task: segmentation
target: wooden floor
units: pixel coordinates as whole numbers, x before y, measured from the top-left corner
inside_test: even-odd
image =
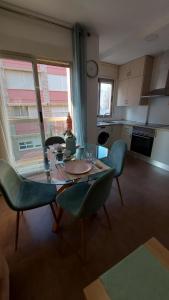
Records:
[[[49,208],[47,207],[28,212],[22,217],[18,252],[14,254],[13,247],[14,245],[15,213],[9,209],[1,197],[0,206],[0,247],[6,256],[10,267],[11,275],[11,299],[14,300],[52,300],[56,299],[63,300],[83,300],[82,289],[101,274],[131,252],[141,244],[154,236],[169,249],[169,173],[158,168],[151,166],[146,163],[134,158],[128,157],[124,173],[120,180],[126,206],[121,208],[120,201],[115,183],[113,185],[111,194],[107,202],[108,211],[111,218],[112,228],[111,233],[108,228],[103,210],[101,209],[97,216],[90,219],[87,224],[88,250],[88,262],[84,265],[78,257],[80,242],[80,228],[79,223],[75,223],[70,216],[64,215],[61,234],[57,235],[52,233],[51,230],[53,219]]]

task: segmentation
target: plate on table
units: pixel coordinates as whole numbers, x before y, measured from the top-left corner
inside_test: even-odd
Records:
[[[65,171],[68,173],[75,175],[80,174],[84,174],[88,172],[92,169],[92,164],[87,161],[83,160],[74,160],[72,161],[66,162],[65,165]]]

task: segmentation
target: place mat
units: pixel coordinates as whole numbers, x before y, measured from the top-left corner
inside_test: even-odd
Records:
[[[85,160],[71,160],[69,161],[64,164],[64,170],[69,174],[77,175],[81,174],[85,174],[89,172],[92,168],[92,164],[89,162]]]
[[[152,300],[169,300],[169,272],[145,247],[146,246],[141,246],[127,257],[115,266],[102,275],[100,279],[108,295],[111,300]]]
[[[82,179],[86,177],[88,177],[95,174],[103,172],[110,169],[110,167],[105,164],[101,161],[99,160],[95,160],[97,161],[93,164],[92,165],[92,169],[88,172],[84,174],[78,174],[76,175],[67,173],[65,170],[64,164],[57,164],[55,168],[51,172],[51,177],[53,180],[64,181],[77,180]],[[65,163],[66,165],[66,162]]]

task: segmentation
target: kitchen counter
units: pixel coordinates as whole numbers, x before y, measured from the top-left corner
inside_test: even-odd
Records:
[[[139,122],[123,120],[112,120],[107,121],[98,121],[97,124],[98,128],[100,126],[105,126],[120,125],[124,125],[135,126],[147,128],[156,129],[165,129],[169,130],[169,125],[161,124],[152,124],[154,123],[147,124]]]

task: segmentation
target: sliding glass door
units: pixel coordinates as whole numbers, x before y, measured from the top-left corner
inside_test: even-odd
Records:
[[[46,138],[56,135],[63,135],[65,130],[67,113],[69,109],[70,97],[70,83],[69,85],[70,75],[69,68],[50,65],[15,59],[0,58],[0,87],[1,95],[0,99],[1,103],[1,107],[4,107],[3,111],[3,115],[5,122],[1,125],[6,127],[4,131],[8,138],[8,151],[10,151],[14,166],[21,172],[28,172],[32,173],[43,168],[43,161],[44,159],[42,146]]]
[[[4,114],[4,119],[6,119],[6,132],[9,136],[10,140],[10,146],[8,151],[12,151],[11,155],[13,158],[13,163],[19,171],[23,170],[27,172],[32,171],[36,168],[42,166],[43,157],[41,133],[39,121],[36,95],[32,63],[31,62],[0,58],[0,64],[1,80],[0,84],[1,88],[1,100],[5,107]]]
[[[37,64],[39,81],[40,89],[40,95],[42,108],[44,128],[45,134],[45,140],[49,137],[59,135],[63,135],[66,129],[66,119],[68,112],[70,109],[69,104],[70,106],[70,73],[69,68],[60,66],[43,64]]]

